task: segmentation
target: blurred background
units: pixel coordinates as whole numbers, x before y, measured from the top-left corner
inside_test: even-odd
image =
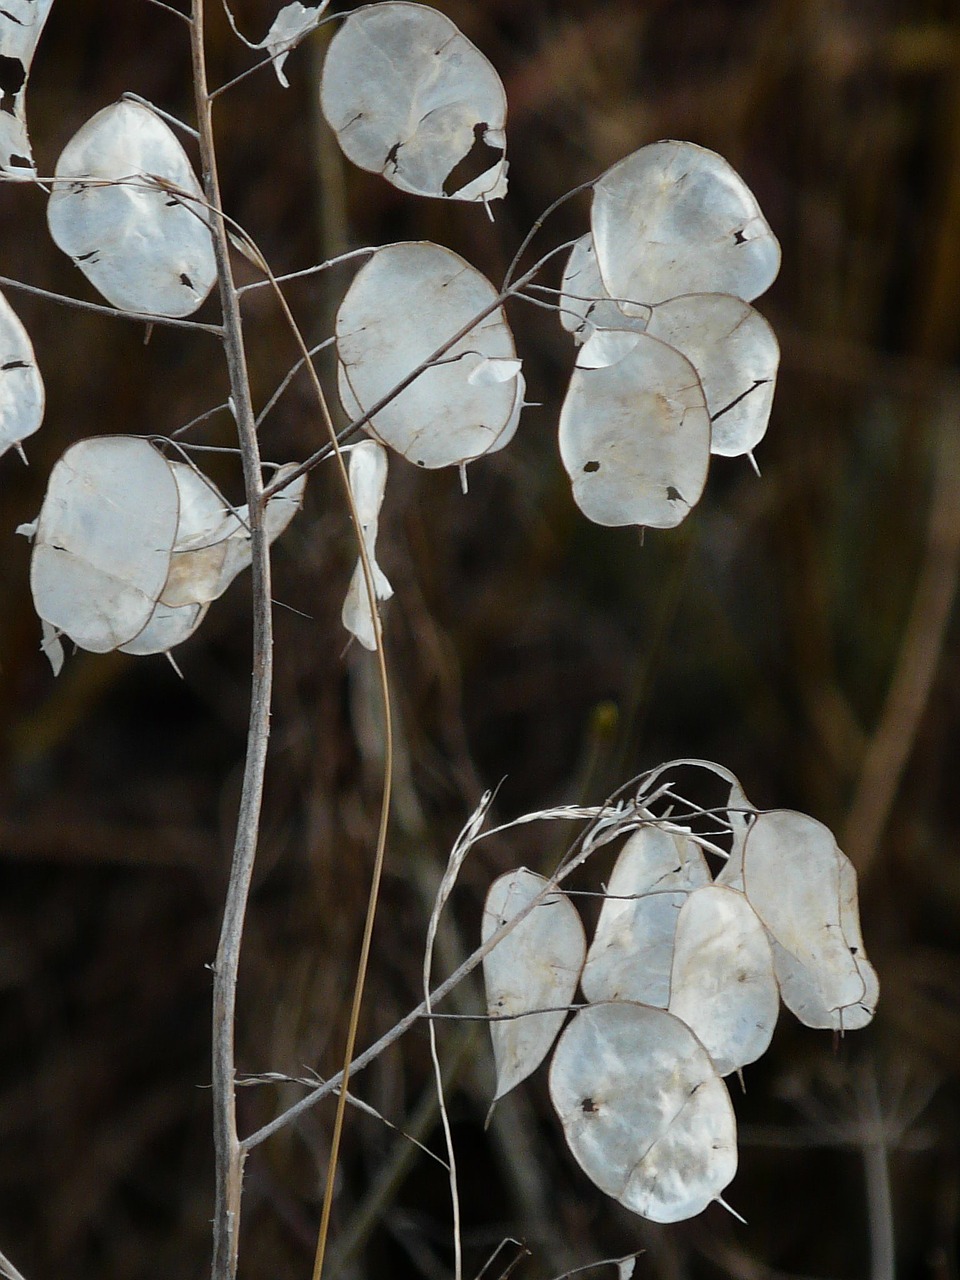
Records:
[[[568,801],[597,802],[640,770],[675,756],[708,757],[736,771],[754,804],[799,808],[831,826],[859,869],[865,941],[883,984],[875,1025],[840,1041],[782,1016],[770,1053],[733,1089],[741,1128],[741,1169],[726,1195],[747,1226],[715,1205],[692,1223],[656,1227],[609,1202],[578,1170],[550,1113],[543,1069],[484,1121],[493,1085],[487,1033],[475,1023],[447,1024],[441,1037],[462,1180],[466,1274],[496,1276],[548,1277],[639,1248],[638,1278],[765,1277],[956,1277],[960,1194],[960,657],[954,604],[960,540],[960,8],[939,0],[437,0],[498,68],[507,86],[510,192],[491,225],[481,206],[417,201],[343,161],[317,110],[323,33],[289,57],[289,91],[263,70],[221,98],[215,116],[226,205],[281,273],[365,244],[420,237],[450,245],[496,281],[544,207],[647,141],[682,137],[722,152],[744,176],[784,245],[781,278],[759,305],[779,334],[784,356],[769,434],[757,451],[762,480],[741,460],[716,459],[701,504],[675,532],[597,529],[575,510],[556,449],[556,425],[573,346],[549,312],[517,304],[510,311],[533,402],[511,447],[472,467],[466,498],[456,476],[392,464],[379,555],[397,593],[384,614],[398,734],[397,795],[360,1043],[370,1043],[416,1002],[426,920],[452,840],[486,788],[498,783],[497,818]],[[29,1280],[200,1277],[208,1273],[213,1180],[209,1096],[210,979],[242,768],[250,663],[249,578],[241,577],[178,656],[182,680],[165,660],[75,654],[55,682],[42,654],[28,587],[29,546],[12,529],[37,515],[50,467],[72,441],[102,432],[167,433],[226,398],[224,367],[215,340],[104,319],[9,293],[33,339],[49,398],[43,431],[0,464],[0,1242]],[[356,555],[333,471],[313,473],[304,510],[274,549],[278,677],[263,832],[241,968],[238,1066],[245,1074],[328,1075],[338,1067],[375,842],[382,755],[374,666],[340,628],[339,611]],[[146,0],[55,3],[31,73],[27,113],[41,174],[84,120],[128,89],[192,120],[186,26]],[[390,1128],[349,1112],[328,1274],[437,1279],[452,1272],[444,1172]],[[240,1273],[249,1279],[310,1274],[332,1115],[326,1103],[256,1150],[247,1167]],[[551,867],[567,837],[546,825],[479,847],[465,867],[436,955],[440,974],[475,946],[485,889],[508,866]],[[0,188],[0,273],[89,299],[92,290],[47,238],[41,191]],[[418,1027],[355,1082],[357,1095],[439,1151],[425,1030]],[[252,378],[261,405],[297,356],[265,290],[244,302]],[[295,381],[263,429],[264,454],[274,462],[306,457],[323,437],[306,383]],[[350,268],[291,286],[290,300],[310,342],[327,337]],[[270,1082],[240,1090],[240,1131],[249,1133],[303,1093],[300,1084]],[[253,61],[209,3],[210,80],[225,83]],[[586,194],[552,216],[537,242],[544,251],[588,229]],[[278,5],[236,0],[237,23],[255,41],[265,35]],[[204,443],[230,443],[230,421],[222,413],[194,433]],[[224,464],[215,477],[239,501],[239,472]],[[454,1007],[476,1010],[480,992],[467,983]]]

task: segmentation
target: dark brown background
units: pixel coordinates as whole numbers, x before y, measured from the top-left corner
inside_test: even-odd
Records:
[[[529,224],[550,201],[646,141],[678,136],[718,149],[745,175],[784,244],[784,271],[761,306],[782,339],[783,366],[769,435],[758,450],[762,481],[741,461],[716,460],[703,502],[680,530],[646,536],[591,527],[572,506],[554,435],[572,348],[549,314],[516,305],[511,313],[534,401],[511,448],[472,468],[467,499],[454,476],[393,467],[381,531],[382,561],[397,591],[385,619],[400,730],[397,801],[362,1040],[374,1038],[415,1001],[426,914],[450,843],[484,787],[501,780],[500,816],[560,801],[597,800],[638,770],[676,755],[708,756],[736,770],[756,804],[796,806],[832,825],[862,870],[864,933],[884,986],[876,1025],[839,1043],[784,1016],[767,1060],[747,1072],[741,1169],[727,1196],[750,1224],[742,1227],[716,1206],[693,1223],[655,1228],[606,1201],[575,1168],[548,1110],[542,1070],[482,1129],[492,1083],[485,1035],[445,1034],[448,1057],[462,1059],[450,1091],[463,1183],[467,1275],[507,1236],[524,1240],[532,1255],[518,1274],[535,1278],[639,1247],[638,1277],[875,1277],[864,1169],[873,1142],[888,1146],[900,1275],[954,1278],[960,1194],[960,861],[957,792],[960,667],[952,608],[960,539],[957,360],[960,343],[960,9],[944,0],[634,0],[450,0],[440,5],[491,58],[507,82],[511,192],[491,226],[481,207],[419,202],[342,162],[315,109],[320,36],[289,59],[290,91],[262,72],[222,100],[216,118],[228,210],[252,231],[278,272],[304,266],[354,245],[418,236],[448,243],[497,280]],[[10,454],[0,469],[0,1243],[31,1279],[197,1278],[207,1273],[212,1180],[208,1078],[209,979],[241,768],[250,660],[248,587],[241,578],[179,655],[182,682],[163,660],[77,654],[55,683],[41,655],[28,589],[28,545],[12,529],[37,513],[49,467],[71,441],[99,432],[168,432],[225,397],[224,374],[214,340],[139,329],[10,295],[33,337],[48,389],[48,416],[24,467]],[[274,559],[278,608],[278,680],[262,850],[243,951],[239,1061],[244,1072],[332,1072],[338,1060],[369,875],[380,783],[371,663],[345,642],[338,614],[355,555],[334,476],[321,470]],[[37,56],[28,98],[33,142],[42,173],[83,120],[130,89],[190,118],[185,27],[145,1],[58,0]],[[330,1275],[449,1275],[449,1201],[441,1171],[380,1125],[352,1113],[346,1138]],[[331,1113],[325,1106],[255,1153],[248,1167],[241,1273],[250,1278],[309,1275]],[[51,288],[94,296],[47,238],[41,192],[0,189],[0,272]],[[485,886],[507,865],[548,866],[561,837],[530,827],[468,862],[437,964],[474,945]],[[358,1094],[435,1145],[424,1034],[417,1031],[356,1082]],[[273,306],[261,295],[246,305],[253,383],[261,404],[295,356]],[[263,432],[267,457],[305,457],[322,437],[310,396],[298,382]],[[290,290],[308,339],[321,340],[348,273]],[[222,83],[250,62],[210,3],[211,79]],[[240,1095],[244,1132],[299,1095],[298,1086],[257,1085]],[[587,228],[584,196],[547,224],[544,249]],[[243,29],[260,39],[278,6],[249,1],[236,7]],[[229,440],[222,416],[205,439]],[[874,1089],[882,1124],[867,1126]],[[237,497],[236,473],[216,473]]]

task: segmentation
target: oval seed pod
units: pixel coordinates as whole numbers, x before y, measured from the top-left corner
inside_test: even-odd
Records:
[[[810,1027],[828,1029],[840,1032],[860,1029],[869,1024],[874,1015],[879,995],[879,979],[865,952],[859,918],[856,870],[845,857],[840,867],[839,888],[841,930],[864,986],[864,993],[855,1004],[833,1009],[827,1008],[815,974],[776,941],[772,943],[776,975],[784,1003],[802,1023]]]
[[[0,456],[38,430],[43,418],[45,403],[45,390],[29,335],[5,297],[0,293]]]
[[[595,184],[591,218],[593,236],[601,277],[610,296],[631,301],[620,303],[625,315],[645,315],[645,308],[686,293],[726,293],[749,301],[763,293],[775,279],[780,265],[780,247],[749,188],[727,162],[714,152],[687,142],[662,141],[641,148],[614,165]]]
[[[456,253],[428,242],[392,244],[377,250],[355,277],[339,309],[336,321],[337,352],[342,369],[341,398],[348,412],[369,409],[498,298],[492,285]],[[498,307],[476,324],[434,365],[428,368],[371,419],[367,431],[417,465],[432,468],[466,463],[499,446],[516,423],[518,365],[513,339],[502,307]],[[510,374],[498,382],[483,375],[493,361]]]
[[[0,168],[7,179],[33,179],[36,173],[26,125],[25,104],[26,88],[35,51],[54,0],[9,0],[0,11],[0,56],[6,68],[2,107],[0,111]]]
[[[746,898],[735,890],[714,884],[695,889],[686,899],[677,919],[668,1010],[689,1026],[710,1054],[719,1075],[725,1076],[758,1059],[770,1044],[779,1012],[779,993],[771,948],[765,930]]]
[[[705,484],[709,462],[711,429],[705,397],[695,369],[681,353],[645,333],[629,334],[631,348],[618,362],[603,367],[574,369],[560,415],[559,442],[561,457],[572,483],[574,500],[586,516],[596,523],[608,526],[635,525],[669,529],[679,524],[698,501]],[[591,342],[608,341],[612,335],[597,332]]]
[[[625,842],[610,877],[593,940],[588,953],[581,982],[585,997],[592,1002],[607,1000],[633,1000],[665,1008],[669,1002],[675,935],[679,913],[691,890],[710,883],[710,873],[700,848],[686,837],[651,826],[644,826]]]
[[[104,653],[134,639],[149,621],[166,580],[178,522],[179,502],[177,485],[169,463],[148,441],[133,436],[96,437],[73,444],[53,467],[38,522],[31,563],[31,588],[38,615],[85,649]]]
[[[711,451],[715,455],[738,456],[750,452],[764,436],[770,416],[779,362],[779,345],[770,324],[746,302],[727,294],[694,294],[673,298],[652,308],[646,331],[682,352],[695,367],[703,387],[712,426]]]
[[[448,17],[426,6],[396,1],[359,8],[348,16],[330,43],[323,70],[320,95],[322,110],[347,157],[360,167],[380,174],[399,189],[419,195],[474,201],[501,198],[507,190],[505,151],[506,94],[497,71]]]
[[[109,302],[121,310],[177,317],[189,316],[202,304],[217,277],[213,246],[202,190],[183,148],[167,124],[151,109],[131,101],[119,101],[95,114],[66,145],[57,163],[47,214],[51,236]]]
[[[774,940],[800,964],[826,1012],[834,1013],[858,1005],[866,996],[866,979],[856,960],[863,946],[856,920],[855,875],[845,870],[846,860],[829,829],[811,817],[788,810],[760,812],[748,830],[743,850],[743,880],[746,896]],[[849,897],[852,883],[855,896]]]
[[[496,1067],[495,1102],[536,1069],[550,1048],[566,1016],[565,1007],[572,1001],[583,965],[586,946],[582,922],[570,900],[559,890],[551,892],[484,957],[483,968],[488,1013],[492,1018],[521,1015],[489,1023]],[[488,892],[482,920],[482,942],[486,941],[543,890],[547,882],[544,878],[522,867],[498,878]]]
[[[689,1028],[671,1013],[632,1002],[591,1005],[577,1013],[559,1040],[549,1073],[550,1096],[575,1159],[595,1184],[632,1211],[657,1222],[675,1222],[695,1216],[717,1197],[732,1179],[737,1169],[736,1123],[729,1095],[706,1051]]]

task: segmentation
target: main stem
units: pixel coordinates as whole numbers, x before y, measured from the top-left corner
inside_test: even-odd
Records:
[[[232,862],[214,971],[212,1045],[212,1098],[216,1165],[212,1280],[233,1280],[236,1275],[244,1154],[237,1134],[235,1082],[235,1015],[237,978],[245,912],[256,854],[269,730],[273,652],[269,552],[263,524],[264,497],[260,455],[249,383],[237,293],[232,274],[227,233],[222,211],[204,53],[203,0],[192,0],[192,63],[204,188],[210,211],[223,318],[223,338],[241,454],[251,533],[253,618],[253,666],[246,757]]]

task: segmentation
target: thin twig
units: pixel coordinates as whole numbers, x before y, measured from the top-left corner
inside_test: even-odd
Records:
[[[434,949],[442,911],[454,888],[460,871],[470,849],[475,842],[485,816],[486,808],[482,806],[469,821],[451,851],[447,866],[438,889],[428,925],[422,974],[424,997],[427,1018],[432,1013],[430,991]],[[457,1167],[451,1127],[445,1100],[444,1080],[439,1058],[435,1023],[431,1018],[428,1024],[431,1059],[433,1064],[439,1111],[447,1152],[450,1192],[453,1224],[454,1280],[462,1280],[462,1253],[461,1214]]]
[[[192,24],[192,16],[177,9],[172,5],[165,2],[165,0],[147,0],[147,2],[179,18],[188,24]]]
[[[586,1263],[571,1269],[554,1278],[554,1280],[570,1280],[571,1277],[583,1274],[584,1272],[604,1266],[613,1266],[619,1268],[626,1263],[636,1261],[645,1251],[641,1249],[622,1256],[610,1257]]]
[[[199,140],[199,131],[190,126],[172,114],[165,111],[149,100],[133,92],[127,91],[122,96],[122,100],[131,101],[145,107],[157,115],[172,127],[178,129],[187,134],[195,140]]]
[[[880,1103],[876,1072],[872,1061],[863,1065],[857,1077],[858,1102],[862,1124],[862,1149],[866,1187],[870,1245],[870,1280],[895,1280],[896,1262],[894,1223],[889,1164],[888,1136]]]
[[[210,97],[211,101],[238,85],[257,72],[270,65],[273,61],[272,56],[267,56],[234,77],[229,81],[219,86],[211,92]]]
[[[518,1021],[530,1017],[536,1017],[544,1013],[560,1013],[567,1014],[578,1011],[589,1006],[579,1003],[569,1003],[557,1006],[539,1005],[534,1009],[505,1014],[475,1013],[440,1013],[430,1010],[422,1014],[422,1020],[429,1023],[445,1021],[461,1023],[469,1023],[480,1022],[489,1024],[494,1023]],[[638,894],[628,898],[619,898],[614,896],[614,900],[634,901],[640,898],[650,896],[646,894]],[[607,895],[598,894],[599,898]]]
[[[212,1080],[216,1169],[214,1219],[213,1280],[234,1280],[237,1267],[240,1204],[244,1155],[236,1130],[235,1059],[236,988],[244,918],[256,853],[269,731],[273,656],[269,550],[263,523],[264,506],[261,464],[244,347],[239,305],[233,280],[226,223],[223,218],[204,53],[203,0],[192,0],[191,52],[205,194],[212,212],[211,222],[223,316],[223,336],[242,461],[251,533],[253,621],[253,668],[247,746],[232,862],[214,971]]]
[[[309,362],[302,355],[284,377],[257,416],[256,423],[258,429],[275,406],[298,372]],[[308,354],[311,358],[316,354],[330,346],[336,339],[328,338],[310,349]]]
[[[338,1234],[334,1247],[329,1256],[328,1266],[333,1275],[342,1275],[347,1265],[364,1245],[372,1232],[383,1219],[416,1156],[416,1148],[420,1147],[431,1159],[445,1169],[447,1165],[443,1158],[421,1144],[414,1135],[427,1136],[433,1129],[437,1112],[436,1092],[431,1082],[424,1089],[414,1109],[404,1123],[404,1129],[397,1132],[409,1142],[398,1141],[380,1164],[360,1203]],[[457,1077],[465,1063],[476,1051],[476,1036],[470,1027],[462,1032],[454,1052],[446,1054],[444,1062],[444,1079],[448,1082]]]
[[[268,55],[211,92],[209,96],[211,102],[265,67],[273,64],[280,53]],[[331,21],[337,20],[344,15],[334,14],[320,20],[315,27],[304,33],[305,36],[311,34],[321,26]],[[252,49],[260,49],[263,45],[254,45],[244,37],[234,28],[241,41]],[[290,52],[297,45],[290,45],[284,52]]]
[[[227,455],[238,457],[242,456],[242,451],[237,447],[205,445],[187,442],[182,444],[178,442],[171,436],[152,436],[151,441],[160,445],[177,444],[178,449],[185,462],[190,462],[189,454],[195,452],[214,454]],[[269,467],[277,468],[279,464],[272,463],[265,461],[263,465]],[[212,491],[217,492],[215,486],[208,482],[208,486]],[[238,515],[237,509],[228,506],[228,508]],[[199,477],[204,473],[195,468]]]
[[[209,333],[221,339],[224,335],[223,327],[196,321],[147,313],[132,312],[60,294],[4,276],[0,276],[0,286],[20,291],[55,303],[101,315],[152,325],[162,325]]]
[[[369,1103],[349,1092],[347,1102],[356,1109],[376,1120],[395,1132],[411,1146],[419,1149],[422,1153],[445,1169],[447,1165],[445,1161],[417,1138],[389,1119]],[[254,1075],[245,1075],[237,1078],[237,1087],[246,1087],[275,1084],[295,1084],[307,1088],[313,1088],[323,1080],[314,1073],[309,1077],[294,1077],[281,1073],[270,1072]]]
[[[238,26],[234,16],[226,0],[221,0],[221,6],[232,30],[234,34],[248,49],[256,50],[262,46],[253,42],[243,35]]]
[[[171,440],[175,440],[193,428],[208,420],[220,412],[231,410],[228,402],[224,402],[205,411],[182,426],[173,431],[168,438]]]
[[[501,290],[508,290],[514,274],[524,253],[549,216],[570,199],[584,191],[592,188],[598,179],[591,179],[568,191],[549,205],[535,221],[521,242],[505,274]],[[570,247],[569,244],[560,247],[565,248]]]
[[[369,256],[376,252],[375,247],[363,247],[343,253],[313,266],[265,280],[252,282],[240,287],[237,294],[241,297],[248,292],[268,287],[272,287],[274,283],[282,284],[312,276],[362,256]]]
[[[338,1084],[342,1084],[338,1100],[332,1136],[314,1267],[314,1280],[321,1275],[331,1219],[335,1178],[344,1121],[351,1061],[355,1047],[385,860],[393,780],[394,747],[390,687],[372,565],[347,470],[344,452],[341,448],[326,399],[304,338],[295,320],[285,297],[264,256],[248,233],[238,228],[252,258],[268,277],[288,327],[298,346],[315,393],[329,441],[327,448],[335,455],[357,543],[364,585],[373,623],[376,655],[384,718],[384,780],[374,864],[344,1052],[344,1064]],[[264,488],[261,497],[267,502],[267,492]]]
[[[506,1280],[522,1259],[532,1257],[530,1250],[520,1241],[512,1237],[508,1237],[500,1241],[473,1280],[483,1280],[484,1276],[492,1266],[503,1249],[510,1245],[517,1247],[518,1253],[501,1275],[499,1280]]]

